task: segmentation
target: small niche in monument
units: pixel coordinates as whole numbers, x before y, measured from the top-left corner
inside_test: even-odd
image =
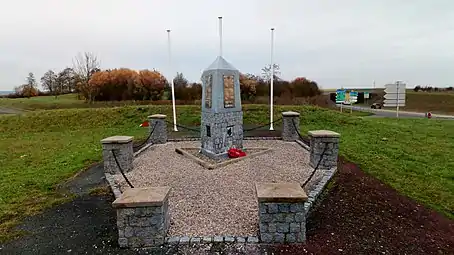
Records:
[[[207,137],[211,137],[211,130],[209,125],[206,125],[206,133]]]
[[[228,137],[232,137],[233,133],[233,126],[228,126],[227,129],[227,135]]]

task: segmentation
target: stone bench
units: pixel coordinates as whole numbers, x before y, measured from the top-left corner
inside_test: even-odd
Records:
[[[259,211],[259,235],[262,243],[293,243],[304,242],[306,238],[306,216],[304,208],[304,203],[308,198],[305,192],[298,183],[257,183],[256,188]]]
[[[118,240],[120,247],[126,247],[135,248],[157,246],[163,244],[168,230],[170,226],[170,216],[168,206],[168,198],[170,191],[170,187],[151,187],[147,188],[132,188],[128,189],[117,199],[112,204],[115,209],[117,214]]]

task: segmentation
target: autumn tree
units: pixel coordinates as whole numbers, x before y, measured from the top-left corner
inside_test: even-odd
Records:
[[[57,80],[57,86],[60,91],[60,93],[69,93],[76,92],[77,90],[77,86],[78,78],[77,80],[78,75],[76,74],[72,68],[67,67],[60,72],[58,73]]]
[[[161,100],[164,94],[165,86],[167,82],[165,78],[161,73],[156,70],[151,71],[149,70],[141,70],[138,74],[139,83],[136,83],[136,86],[140,86],[143,87],[143,90],[146,94],[145,98],[147,99],[156,100]]]
[[[28,98],[35,96],[38,94],[37,85],[36,80],[33,73],[31,72],[30,72],[27,78],[27,83],[23,89],[22,90],[23,96],[24,96]]]
[[[252,100],[255,98],[256,94],[256,89],[258,81],[258,77],[254,75],[250,74],[240,74],[239,80],[240,84],[241,96],[242,100]]]
[[[298,97],[310,97],[315,96],[321,94],[321,93],[316,82],[306,79],[308,78],[302,77],[298,77],[291,81],[290,85],[292,93],[293,96]]]
[[[155,70],[142,70],[138,72],[127,68],[116,69],[97,72],[93,74],[87,86],[80,86],[81,92],[86,98],[91,97],[91,100],[159,100],[162,98],[165,88],[166,80],[161,73]]]
[[[177,72],[176,76],[173,79],[174,88],[175,92],[175,98],[181,100],[188,100],[186,99],[190,97],[190,91],[188,88],[189,83],[182,73]],[[168,99],[172,99],[171,91],[170,87],[168,90],[167,88],[168,94]]]
[[[46,72],[45,72],[43,76],[42,78],[41,76],[41,86],[46,90],[50,92],[50,94],[55,96],[55,98],[61,93],[58,89],[57,82],[57,76],[54,71],[50,70]]]
[[[187,88],[189,92],[188,95],[188,100],[201,100],[202,98],[202,84],[198,83],[192,83],[188,85]]]

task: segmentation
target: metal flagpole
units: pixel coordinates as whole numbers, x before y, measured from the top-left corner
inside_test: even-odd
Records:
[[[223,47],[222,42],[222,17],[218,17],[219,21],[219,38],[220,42],[219,49],[219,56],[223,57],[222,56],[222,45]]]
[[[274,64],[273,60],[274,42],[274,28],[271,28],[271,52],[270,56],[271,66],[271,71],[270,90],[270,129],[268,130],[274,130],[273,125],[273,111],[274,91]]]
[[[168,54],[169,76],[171,85],[172,101],[173,115],[174,131],[178,131],[177,126],[176,115],[175,96],[174,81],[173,77],[173,73],[171,63],[171,51],[170,32],[171,31],[169,28],[167,31],[166,29],[168,36]]]

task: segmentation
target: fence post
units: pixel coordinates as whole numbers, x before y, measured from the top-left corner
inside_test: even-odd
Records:
[[[256,183],[256,192],[258,201],[259,213],[259,235],[262,242],[267,243],[300,243],[306,241],[306,214],[304,210],[304,204],[308,198],[305,192],[302,188],[299,183]]]
[[[323,158],[319,165],[319,169],[330,169],[333,167],[337,166],[337,161],[338,157],[339,147],[340,134],[332,131],[326,130],[316,130],[314,131],[309,131],[308,133],[310,140],[310,166],[315,168],[320,160],[320,158],[324,152]]]
[[[293,141],[298,140],[299,136],[298,134],[299,130],[299,126],[300,120],[299,121],[300,113],[291,111],[286,111],[288,112],[282,112],[283,124],[282,135],[282,139],[285,141]],[[296,130],[295,128],[296,125]]]
[[[114,151],[118,163],[123,171],[127,172],[133,169],[133,136],[113,136],[101,140],[103,151],[104,171],[113,174],[120,173],[120,171],[115,160],[112,150]]]
[[[165,144],[167,141],[167,130],[166,115],[160,114],[156,114],[149,116],[150,128],[150,132],[154,129],[150,139],[153,144]]]
[[[165,186],[163,187],[132,188],[126,190],[121,196],[111,204],[115,209],[117,214],[118,242],[120,247],[127,247],[134,248],[158,246],[163,244],[170,225],[170,217],[168,195],[169,197],[170,187]]]

